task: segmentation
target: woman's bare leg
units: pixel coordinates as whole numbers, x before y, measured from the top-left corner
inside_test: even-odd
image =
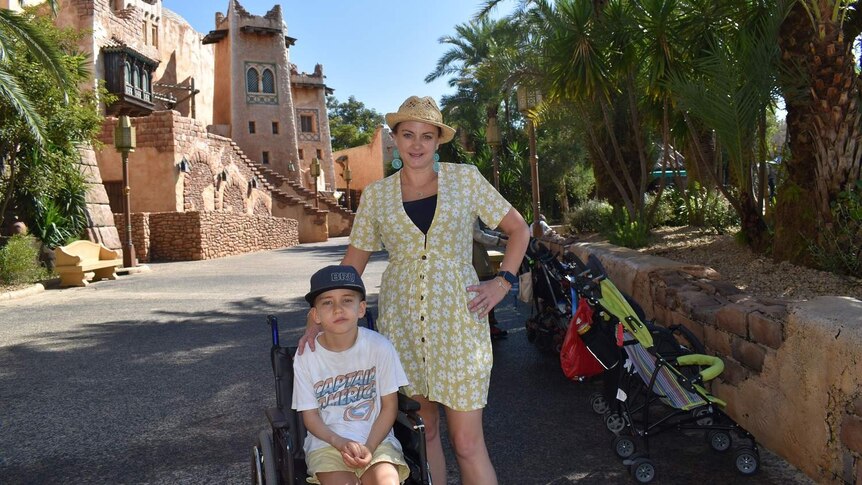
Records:
[[[432,482],[436,484],[447,484],[445,457],[443,451],[439,432],[440,426],[440,421],[439,404],[435,402],[431,401],[420,395],[415,395],[410,397],[420,403],[420,407],[419,414],[422,418],[425,426],[426,448],[426,452],[432,478]]]
[[[482,421],[482,409],[471,411],[456,411],[445,407],[449,433],[459,465],[462,485],[494,485],[498,483],[495,471],[491,463],[485,442]]]

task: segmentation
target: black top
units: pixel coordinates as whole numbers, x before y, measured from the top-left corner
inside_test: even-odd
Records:
[[[403,203],[404,210],[416,226],[426,235],[430,229],[436,209],[437,199],[437,194],[428,197]]]

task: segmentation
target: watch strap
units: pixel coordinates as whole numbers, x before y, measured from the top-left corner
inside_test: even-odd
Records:
[[[501,271],[496,275],[501,277],[512,286],[518,281],[518,279],[515,275],[508,271]]]

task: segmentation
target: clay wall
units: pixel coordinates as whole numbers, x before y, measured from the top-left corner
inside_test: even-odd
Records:
[[[350,185],[351,190],[361,191],[369,184],[384,177],[384,159],[385,149],[384,144],[385,138],[391,138],[387,131],[381,126],[376,129],[372,140],[369,144],[337,151],[332,154],[335,160],[344,155],[348,156],[352,179]],[[336,170],[336,183],[338,190],[346,190],[346,184],[343,178],[343,170],[339,166]]]
[[[155,82],[189,86],[194,80],[194,88],[201,92],[194,97],[194,118],[208,125],[213,123],[215,54],[213,44],[201,44],[201,34],[195,31],[190,24],[177,14],[167,9],[162,9],[161,36],[159,48],[162,61],[156,70],[154,78]],[[169,92],[177,98],[178,102],[173,109],[186,117],[192,117],[192,98],[188,98],[189,91],[154,86],[155,92]]]
[[[304,72],[300,73],[293,69],[291,75],[291,82],[293,99],[299,131],[297,132],[298,146],[303,155],[300,163],[304,174],[308,171],[312,158],[319,158],[321,165],[321,176],[318,181],[320,191],[332,191],[336,189],[336,178],[331,145],[331,141],[325,97],[326,93],[325,78],[322,65],[317,64],[313,73],[309,74]],[[312,118],[312,132],[303,132],[301,120],[303,116]],[[303,177],[312,183],[312,179],[308,177]],[[310,184],[306,187],[314,187]]]
[[[168,261],[182,261],[211,259],[257,251],[287,248],[299,244],[297,220],[268,216],[218,212],[167,212],[163,213],[132,213],[133,241],[139,262]],[[117,225],[125,223],[122,214],[114,214]]]
[[[680,263],[605,244],[584,244],[569,246],[582,260],[592,253],[602,261],[611,280],[643,306],[648,316],[663,325],[681,324],[693,332],[706,346],[709,353],[720,356],[725,364],[725,370],[712,386],[712,393],[729,403],[727,412],[769,449],[779,454],[819,483],[862,483],[862,301],[848,297],[822,297],[807,301],[789,301],[751,296],[721,280],[715,270]]]

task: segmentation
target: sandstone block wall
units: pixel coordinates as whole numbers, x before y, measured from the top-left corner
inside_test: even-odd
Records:
[[[139,262],[168,261],[181,261],[211,259],[257,251],[291,247],[299,244],[298,233],[298,224],[296,220],[262,215],[219,212],[165,212],[161,213],[132,213],[132,239]],[[118,225],[124,222],[123,214],[114,214]]]
[[[761,442],[820,483],[862,483],[862,301],[847,297],[823,297],[808,301],[794,301],[755,297],[742,292],[709,268],[688,265],[610,245],[581,243],[568,248],[584,260],[592,253],[601,260],[613,282],[642,305],[648,317],[663,325],[682,324],[702,340],[709,352],[722,358],[727,369],[713,384],[712,392],[729,403],[726,411]]]

